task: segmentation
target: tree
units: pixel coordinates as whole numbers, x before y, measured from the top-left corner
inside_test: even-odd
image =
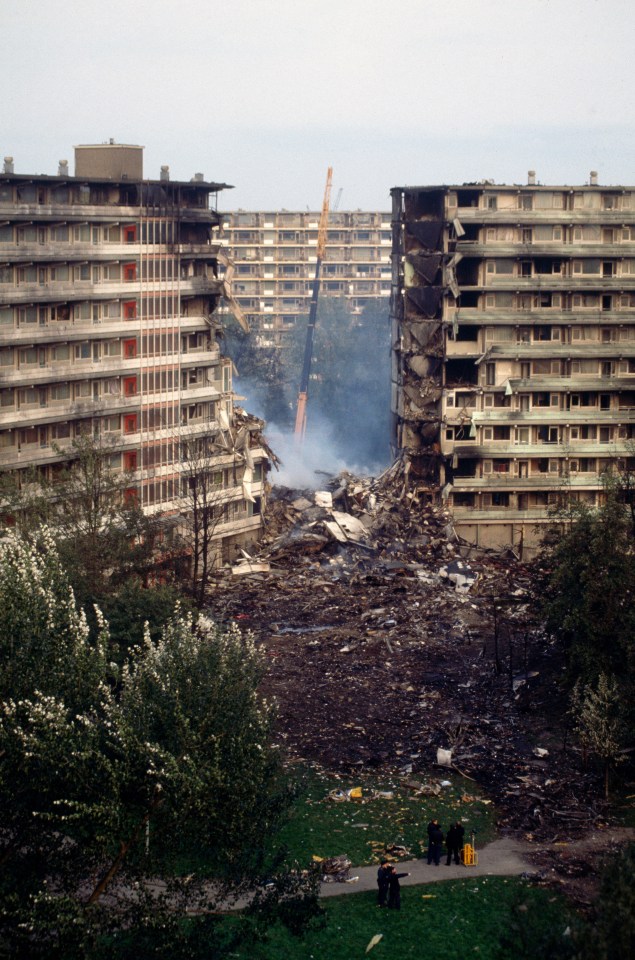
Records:
[[[578,960],[618,960],[635,955],[635,843],[630,843],[617,854],[612,855],[603,872],[599,896],[596,903],[594,923],[587,931],[582,944]]]
[[[168,930],[177,956],[180,939],[204,938],[206,956],[218,956],[214,939],[218,919],[212,914],[230,893],[250,893],[268,868],[265,849],[290,797],[270,742],[271,709],[256,693],[263,665],[250,637],[176,611],[156,643],[148,635],[118,676],[110,664],[108,627],[98,613],[99,637],[91,641],[85,618],[78,609],[52,540],[44,534],[36,544],[9,539],[0,558],[0,598],[9,615],[0,622],[0,906],[0,951],[19,957],[73,958],[105,955],[115,941],[143,945],[144,956],[155,955],[147,944],[161,942]],[[206,883],[195,869],[179,878],[174,859],[195,851],[214,867],[214,884]],[[186,928],[180,922],[187,909],[201,912]]]
[[[179,440],[181,455],[184,515],[191,531],[191,548],[190,593],[199,607],[203,604],[211,572],[217,560],[218,542],[215,537],[218,525],[223,521],[227,497],[224,487],[224,473],[226,466],[219,456],[219,446],[215,437],[193,433],[189,436],[182,433]],[[236,470],[235,459],[232,472]]]
[[[118,469],[122,451],[117,442],[85,434],[74,439],[69,449],[63,452],[68,459],[53,483],[36,474],[28,475],[19,486],[7,481],[13,492],[5,498],[5,509],[20,530],[28,534],[45,522],[57,544],[63,564],[69,575],[80,605],[91,609],[94,602],[100,602],[133,576],[145,582],[152,567],[155,544],[160,532],[156,519],[145,515],[131,487],[131,475]]]
[[[584,504],[573,504],[568,522],[563,526],[555,526],[540,564],[545,572],[542,588],[542,607],[548,630],[563,643],[571,685],[580,677],[584,683],[594,683],[602,672],[617,678],[625,695],[631,692],[634,678],[633,641],[635,634],[635,565],[633,555],[635,545],[628,510],[613,486],[607,483],[605,504],[595,511]]]
[[[613,678],[601,673],[595,685],[590,684],[582,685],[579,680],[573,688],[571,699],[571,712],[573,716],[576,731],[585,750],[598,757],[603,762],[604,776],[605,798],[609,799],[609,778],[611,766],[620,761],[624,734],[619,686]]]

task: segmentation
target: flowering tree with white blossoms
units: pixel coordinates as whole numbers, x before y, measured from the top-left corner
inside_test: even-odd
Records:
[[[43,534],[36,543],[6,540],[0,556],[0,697],[0,955],[57,958],[123,956],[124,944],[138,956],[180,955],[176,945],[187,939],[182,956],[219,956],[227,947],[212,911],[226,900],[230,886],[238,895],[253,891],[267,867],[264,849],[289,799],[270,742],[271,709],[256,695],[263,665],[250,637],[177,612],[155,644],[147,637],[118,676],[109,661],[107,624],[101,618],[99,637],[91,643],[83,614],[78,611],[50,538]],[[190,873],[186,878],[176,876],[175,859],[195,851],[213,870],[213,883]],[[185,928],[181,922],[186,909],[201,914]],[[236,924],[231,936],[245,932]],[[303,893],[295,882],[292,893]]]

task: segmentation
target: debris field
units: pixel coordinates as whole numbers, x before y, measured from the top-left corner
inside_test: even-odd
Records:
[[[234,621],[254,634],[270,664],[263,691],[278,700],[278,736],[290,759],[315,763],[335,772],[373,771],[427,779],[435,772],[444,775],[438,759],[464,774],[467,793],[474,780],[497,805],[500,829],[540,844],[565,842],[608,823],[595,774],[583,770],[580,752],[566,739],[566,702],[561,691],[562,662],[559,653],[534,620],[531,573],[515,557],[475,551],[456,537],[445,510],[431,503],[426,489],[407,484],[400,461],[376,479],[339,475],[317,493],[274,488],[270,497],[266,534],[258,557],[246,557],[230,571],[219,572],[209,606],[217,621]]]

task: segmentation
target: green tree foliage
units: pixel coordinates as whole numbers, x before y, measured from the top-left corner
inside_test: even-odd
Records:
[[[571,700],[575,729],[585,750],[600,759],[603,765],[605,782],[605,798],[609,797],[609,776],[611,767],[620,761],[625,732],[622,716],[623,712],[618,684],[613,678],[601,672],[596,684],[583,685],[578,681],[572,691]]]
[[[576,504],[569,520],[553,532],[551,544],[543,558],[543,565],[548,571],[545,584],[543,608],[548,630],[563,641],[572,685],[580,677],[584,683],[595,682],[602,672],[615,676],[623,689],[632,688],[634,671],[633,642],[635,635],[635,565],[633,552],[635,545],[629,514],[616,491],[609,485],[605,505],[595,512],[583,504]]]
[[[594,924],[588,931],[582,944],[578,960],[620,960],[635,956],[635,844],[631,843],[607,863],[604,871],[598,900],[596,906],[596,915]]]
[[[35,958],[97,957],[125,943],[151,957],[169,930],[175,956],[216,956],[213,913],[229,892],[250,893],[266,868],[263,852],[288,799],[270,740],[271,709],[255,693],[263,666],[250,638],[176,611],[155,643],[148,633],[117,678],[110,664],[108,629],[100,614],[98,638],[92,642],[83,614],[79,612],[53,543],[44,535],[36,545],[12,539],[4,543],[0,561],[0,598],[7,615],[0,623],[0,955]],[[196,876],[174,877],[175,858],[193,850],[217,867],[213,885]],[[180,942],[206,943],[204,954],[180,952]],[[186,907],[206,916],[183,926]]]
[[[542,562],[544,575],[542,607],[549,632],[562,642],[567,664],[567,677],[572,693],[572,714],[583,748],[602,761],[606,794],[610,767],[615,764],[633,728],[633,695],[635,684],[635,586],[634,537],[629,510],[616,486],[607,481],[605,504],[595,511],[582,504],[575,504],[564,522],[555,527]]]
[[[55,540],[64,566],[68,573],[79,603],[88,609],[132,578],[147,581],[160,528],[156,519],[145,515],[135,496],[130,495],[130,476],[117,468],[121,453],[115,443],[85,435],[74,439],[68,452],[69,461],[52,484],[35,474],[17,479],[10,475],[4,479],[4,515],[19,531],[29,534],[45,523]]]

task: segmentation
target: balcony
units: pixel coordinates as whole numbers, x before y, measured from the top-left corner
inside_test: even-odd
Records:
[[[144,208],[137,206],[126,206],[113,203],[96,205],[76,203],[54,203],[42,204],[34,203],[24,204],[2,201],[0,205],[0,219],[18,223],[26,221],[67,221],[71,223],[111,223],[115,221],[126,221],[137,224]],[[181,204],[178,209],[178,216],[181,222],[202,222],[217,224],[218,214],[208,207],[197,207]]]
[[[534,257],[554,257],[566,260],[577,258],[613,259],[628,257],[635,257],[635,242],[625,241],[609,243],[590,243],[557,241],[525,243],[521,241],[468,241],[461,239],[457,244],[457,249],[466,257],[476,257],[488,259],[503,257],[530,259]]]
[[[635,209],[604,210],[604,209],[591,210],[587,208],[574,210],[552,209],[539,210],[501,209],[494,210],[470,206],[466,207],[453,208],[452,219],[457,217],[461,223],[481,223],[489,225],[502,225],[519,224],[529,226],[537,223],[542,224],[549,223],[567,225],[571,224],[626,225],[635,223]]]
[[[571,441],[555,443],[541,443],[515,444],[510,441],[490,441],[481,444],[467,445],[456,443],[453,448],[443,452],[453,452],[460,457],[472,458],[507,459],[559,459],[583,457],[608,458],[632,456],[632,441],[625,440],[605,442],[593,441]]]
[[[164,296],[171,291],[179,291],[181,296],[196,295],[218,296],[221,292],[223,282],[214,277],[189,277],[180,280],[176,278],[170,281],[160,280],[107,281],[95,282],[89,280],[85,281],[48,283],[27,283],[16,286],[3,283],[0,293],[3,303],[10,304],[59,302],[69,300],[98,300],[133,299],[142,291],[148,294],[154,293]]]

